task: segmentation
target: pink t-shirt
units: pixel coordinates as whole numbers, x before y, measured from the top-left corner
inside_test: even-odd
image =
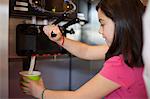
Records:
[[[104,99],[146,99],[148,98],[146,92],[146,90],[143,79],[143,67],[141,68],[136,68],[138,67],[131,68],[127,66],[124,62],[122,55],[118,56],[116,56],[112,57],[105,62],[104,65],[104,66],[100,72],[99,71],[100,75],[101,75],[106,78],[113,81],[114,82],[120,85],[122,86],[108,95],[104,97],[106,98]]]

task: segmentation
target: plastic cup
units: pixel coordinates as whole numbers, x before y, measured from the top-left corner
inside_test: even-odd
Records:
[[[37,71],[33,71],[32,74],[29,74],[28,71],[22,71],[18,73],[23,77],[26,77],[31,80],[37,81],[40,80],[41,76],[41,72]]]

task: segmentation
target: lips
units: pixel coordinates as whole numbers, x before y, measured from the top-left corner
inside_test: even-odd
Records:
[[[103,34],[102,37],[106,40],[107,39]]]

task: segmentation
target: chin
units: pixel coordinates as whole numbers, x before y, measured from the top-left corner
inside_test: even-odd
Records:
[[[111,44],[108,44],[107,42],[107,44],[110,48]]]
[[[109,46],[112,45],[105,39],[106,44]]]

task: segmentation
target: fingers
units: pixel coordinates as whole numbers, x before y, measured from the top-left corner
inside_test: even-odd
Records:
[[[23,92],[24,93],[28,95],[32,95],[31,92],[30,86],[31,82],[28,78],[24,77],[23,76],[23,81],[21,81],[21,89]]]
[[[43,29],[44,33],[48,36],[51,36],[51,33],[54,29],[55,25],[47,25],[49,26],[44,26]]]
[[[29,92],[23,92],[28,95],[33,95]]]
[[[30,79],[26,77],[22,77],[21,84],[22,85],[26,87],[30,88],[30,84],[32,83],[32,79],[31,81]]]
[[[44,26],[43,29],[44,33],[51,39],[53,39],[51,37],[51,33],[54,32],[55,34],[59,34],[60,32],[59,27],[56,25],[47,25],[49,26]]]
[[[22,92],[28,95],[32,95],[30,91],[24,91]]]
[[[21,86],[21,90],[23,90],[23,92],[29,92],[31,90],[27,87],[23,86]]]
[[[28,95],[31,95],[31,90],[23,84],[21,85],[21,89],[23,92],[24,93]]]
[[[43,29],[44,33],[47,35],[49,39],[57,43],[60,43],[61,42],[62,34],[60,28],[56,25],[47,25],[49,26],[44,26]],[[56,34],[57,35],[53,37],[52,34],[53,31],[55,35]]]
[[[22,77],[22,80],[28,83],[30,83],[32,81],[26,77]]]
[[[31,87],[29,86],[31,85],[27,82],[22,81],[21,84],[21,86],[23,86],[27,88]]]

